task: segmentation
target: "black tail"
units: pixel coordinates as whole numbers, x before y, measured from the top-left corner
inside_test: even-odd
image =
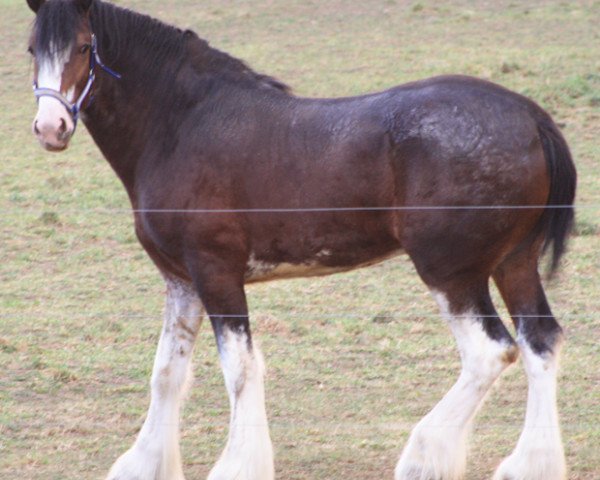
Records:
[[[574,209],[570,208],[574,202],[577,179],[576,171],[569,148],[563,136],[557,126],[548,117],[538,122],[538,130],[550,177],[550,190],[547,204],[551,207],[546,209],[541,219],[540,228],[545,234],[545,241],[543,247],[545,253],[552,245],[552,255],[550,263],[550,275],[557,269],[561,257],[565,251],[567,237],[573,226],[574,216]]]

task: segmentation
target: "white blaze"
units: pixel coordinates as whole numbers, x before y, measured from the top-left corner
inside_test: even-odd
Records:
[[[70,57],[70,49],[66,49],[53,56],[40,59],[37,80],[37,84],[38,88],[48,88],[59,92],[65,96],[70,102],[73,102],[74,90],[74,86],[67,91],[61,90],[62,77],[65,66]],[[61,126],[61,119],[65,121],[67,132],[73,128],[73,123],[71,118],[64,105],[58,100],[52,97],[47,96],[43,96],[38,99],[38,110],[35,121],[38,129],[42,135],[57,132]]]

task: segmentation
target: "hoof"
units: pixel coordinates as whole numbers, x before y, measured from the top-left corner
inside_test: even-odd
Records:
[[[162,455],[149,455],[132,448],[120,457],[115,463],[110,470],[106,480],[185,480],[180,464],[177,462],[167,468],[161,463]]]
[[[566,467],[563,452],[532,452],[525,453],[514,453],[503,461],[498,468],[493,476],[493,480],[567,480]]]

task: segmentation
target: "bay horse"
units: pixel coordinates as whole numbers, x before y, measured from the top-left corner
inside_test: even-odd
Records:
[[[263,358],[251,335],[245,291],[246,283],[293,277],[322,275],[370,265],[398,254],[407,254],[438,304],[458,344],[463,368],[457,381],[439,403],[415,426],[395,468],[395,480],[457,480],[465,476],[467,436],[474,417],[494,381],[521,354],[530,385],[524,427],[514,451],[497,467],[495,480],[562,480],[567,476],[556,403],[558,357],[563,334],[548,305],[538,271],[539,258],[547,248],[552,251],[551,269],[557,268],[573,219],[576,174],[568,146],[552,118],[530,99],[486,81],[462,76],[441,76],[403,85],[378,93],[353,98],[317,99],[295,97],[284,83],[251,70],[245,63],[215,49],[197,35],[100,0],[26,0],[36,15],[29,47],[34,59],[34,91],[39,103],[32,130],[45,150],[61,151],[68,147],[79,117],[125,187],[134,211],[136,235],[167,283],[166,311],[153,369],[149,412],[134,444],[110,469],[108,480],[184,480],[179,444],[179,419],[195,340],[205,312],[213,327],[231,408],[228,441],[208,480],[273,480],[273,451],[265,410]],[[494,279],[516,328],[516,342],[499,317],[490,299],[489,280]]]

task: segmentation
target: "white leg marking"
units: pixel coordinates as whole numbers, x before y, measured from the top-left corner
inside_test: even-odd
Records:
[[[547,354],[539,355],[532,351],[526,341],[519,339],[519,344],[529,384],[526,416],[523,430],[516,447],[512,454],[503,461],[494,475],[494,480],[564,480],[566,476],[566,466],[560,431],[556,397],[558,361],[558,354]]]
[[[231,416],[228,442],[219,460],[209,474],[208,480],[274,480],[273,450],[269,434],[264,395],[264,363],[260,352],[255,344],[250,352],[248,345],[248,339],[246,335],[225,330],[220,349],[221,362],[231,406]]]
[[[164,323],[156,354],[151,381],[151,402],[145,422],[133,446],[116,461],[108,475],[108,480],[184,480],[179,445],[179,425],[180,411],[191,375],[191,357],[195,340],[201,322],[202,306],[193,289],[186,284],[167,281],[167,302]]]
[[[468,436],[473,418],[492,384],[515,356],[515,347],[509,344],[497,342],[489,338],[476,318],[476,314],[469,312],[456,317],[449,311],[447,299],[442,295],[433,293],[455,336],[460,352],[462,363],[462,371],[456,383],[437,405],[415,426],[395,470],[395,480],[455,480],[463,478],[465,472]]]

